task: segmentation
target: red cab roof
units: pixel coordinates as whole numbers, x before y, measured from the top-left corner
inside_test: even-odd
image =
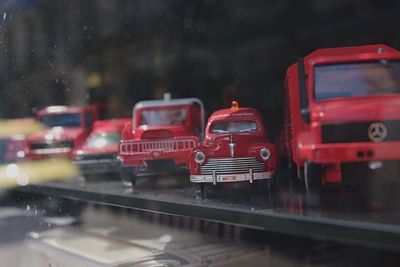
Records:
[[[318,49],[313,52],[304,58],[308,60],[319,57],[343,57],[353,55],[369,54],[378,53],[400,53],[400,51],[386,45],[382,44],[373,44],[375,45],[352,46],[346,47],[326,48]]]
[[[130,118],[117,118],[119,119],[115,119],[101,120],[95,121],[93,128],[93,132],[99,132],[97,131],[105,132],[118,131],[118,132],[122,131],[123,128],[125,124],[131,120]]]
[[[247,117],[245,118],[254,117],[257,119],[260,119],[260,115],[256,109],[252,108],[241,108],[235,109],[230,108],[226,109],[222,109],[215,112],[210,116],[209,120],[214,120],[221,119],[229,117],[231,118],[234,117],[240,118]]]

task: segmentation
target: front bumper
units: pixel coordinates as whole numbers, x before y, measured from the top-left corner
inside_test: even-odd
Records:
[[[158,160],[173,160],[176,165],[183,164],[187,165],[190,153],[191,150],[176,150],[172,151],[162,151],[140,152],[133,152],[129,154],[120,154],[119,156],[124,166],[133,166],[137,167],[143,165],[143,162],[147,161]]]
[[[81,172],[84,174],[108,173],[113,172],[119,172],[121,168],[121,164],[120,160],[116,159],[97,159],[93,160],[84,160],[74,161],[73,163],[80,168]]]
[[[263,172],[236,174],[219,174],[215,173],[211,175],[190,175],[190,181],[194,183],[213,183],[214,185],[218,183],[233,182],[240,182],[247,181],[251,183],[255,180],[259,180],[268,179],[272,178],[275,172],[271,171],[266,171],[268,172]]]
[[[301,159],[306,161],[308,160],[320,164],[332,164],[345,162],[366,161],[376,161],[400,159],[400,142],[391,142],[387,142],[371,143],[349,143],[327,144],[320,144],[303,146],[299,147]]]
[[[31,150],[27,153],[26,158],[31,160],[42,159],[54,158],[63,157],[71,158],[72,156],[72,149],[70,148],[52,148],[50,149],[43,149]]]

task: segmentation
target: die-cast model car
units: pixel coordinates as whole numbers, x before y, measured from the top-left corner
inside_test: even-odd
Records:
[[[43,124],[46,128],[44,130],[28,136],[29,150],[26,156],[27,159],[39,159],[53,157],[65,157],[72,158],[74,150],[82,146],[92,129],[93,123],[98,118],[98,114],[94,108],[90,106],[79,107],[67,106],[52,106],[39,110],[36,114],[36,120]]]
[[[94,175],[102,173],[119,173],[121,167],[121,163],[117,156],[118,152],[118,145],[121,139],[121,134],[123,127],[130,119],[111,119],[109,120],[99,120],[94,123],[93,129],[83,146],[74,152],[74,163],[79,166],[84,175]]]
[[[0,121],[0,162],[13,162],[20,161],[24,160],[27,152],[29,148],[27,140],[27,136],[42,130],[43,126],[32,118],[20,118],[14,119],[4,120]]]
[[[173,172],[179,169],[187,169],[189,155],[191,150],[199,144],[199,140],[204,128],[204,111],[203,104],[198,98],[193,98],[171,99],[169,95],[166,95],[163,100],[155,100],[141,101],[136,104],[133,109],[133,117],[132,122],[126,124],[122,133],[122,138],[119,147],[119,157],[125,169],[124,174],[130,178],[134,186],[138,174],[147,174],[167,172]]]
[[[400,51],[384,45],[369,45],[349,47],[318,49],[288,68],[285,83],[286,93],[284,138],[284,146],[282,150],[298,171],[298,176],[308,190],[314,189],[318,192],[321,185],[335,183],[351,183],[357,177],[362,179],[370,172],[385,165],[394,165],[394,169],[399,170],[396,164],[400,157]]]
[[[275,146],[269,140],[266,136],[266,131],[260,114],[254,108],[240,108],[237,102],[234,101],[231,108],[219,110],[213,113],[208,120],[205,132],[205,137],[203,143],[192,151],[189,163],[190,181],[194,183],[205,184],[214,184],[232,182],[244,182],[251,183],[261,180],[267,180],[272,182],[273,177],[277,169],[277,154]]]

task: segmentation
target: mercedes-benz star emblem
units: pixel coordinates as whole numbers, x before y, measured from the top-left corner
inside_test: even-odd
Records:
[[[371,141],[376,142],[380,142],[384,140],[387,136],[387,129],[385,125],[383,123],[379,122],[373,122],[375,123],[371,123],[368,128],[368,136]]]

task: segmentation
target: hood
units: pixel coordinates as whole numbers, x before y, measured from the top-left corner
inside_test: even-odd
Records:
[[[84,146],[82,147],[73,154],[81,154],[85,155],[92,154],[117,154],[118,152],[118,144],[114,144],[116,145],[111,145],[104,147],[100,148],[90,147],[91,148]]]
[[[68,127],[70,128],[58,127],[52,127],[54,128],[47,129],[34,134],[30,136],[29,135],[29,140],[32,141],[47,140],[45,141],[60,140],[72,140],[77,139],[80,135],[84,134],[84,130],[80,128],[76,128]]]
[[[311,115],[313,121],[324,122],[343,122],[358,121],[381,120],[400,120],[400,96],[386,95],[385,96],[361,97],[344,98],[340,99],[323,101],[315,103],[311,106]]]
[[[208,148],[209,155],[217,157],[247,157],[249,154],[249,149],[253,148],[258,144],[267,142],[267,139],[263,136],[251,134],[243,134],[234,134],[220,135],[208,138],[204,141],[203,146]]]
[[[186,136],[195,135],[192,130],[191,132],[185,127],[181,125],[176,125],[178,126],[150,126],[140,127],[135,130],[135,138],[140,139],[157,139],[170,138],[180,136]]]

